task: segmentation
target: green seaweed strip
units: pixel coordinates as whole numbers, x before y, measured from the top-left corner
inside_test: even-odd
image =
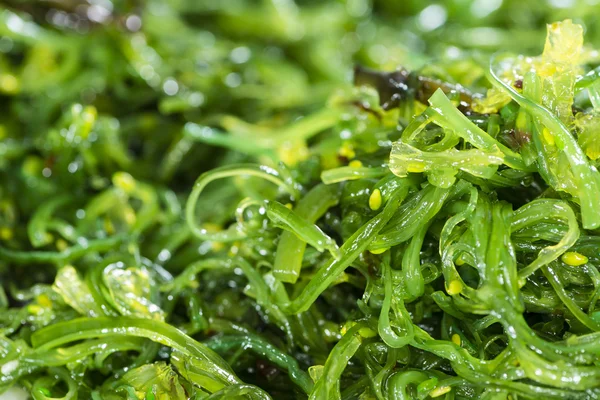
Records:
[[[265,166],[250,164],[243,164],[239,165],[231,165],[222,167],[206,173],[200,176],[197,180],[186,204],[186,220],[191,231],[196,236],[204,240],[210,240],[222,242],[228,242],[242,239],[246,237],[242,227],[238,226],[230,228],[228,231],[219,232],[210,234],[207,230],[200,227],[196,220],[195,213],[195,207],[199,197],[204,188],[213,180],[236,176],[245,175],[260,177],[282,187],[286,188],[292,195],[297,194],[297,189],[286,184],[280,177],[277,171],[271,168]]]
[[[299,276],[302,265],[302,261],[306,246],[306,243],[296,236],[291,232],[284,232],[281,236],[275,256],[275,260],[273,268],[273,275],[282,282],[295,283]],[[331,207],[335,206],[338,202],[339,189],[335,186],[317,185],[304,196],[300,200],[295,208],[297,215],[313,223],[320,218]]]
[[[362,252],[366,250],[375,236],[387,223],[391,218],[401,201],[406,195],[408,188],[403,186],[392,196],[385,206],[382,212],[373,218],[346,241],[340,248],[342,255],[340,259],[333,258],[329,263],[319,269],[309,283],[296,298],[292,300],[290,304],[285,306],[285,311],[291,314],[306,311],[315,300],[358,256]]]
[[[492,137],[472,123],[468,118],[457,110],[452,104],[441,89],[438,89],[429,100],[429,102],[436,114],[434,118],[435,121],[452,130],[458,135],[477,148],[484,150],[492,150],[497,147],[505,156],[505,163],[514,169],[527,170],[526,166],[519,155],[500,143]]]
[[[570,168],[571,168],[577,181],[578,192],[577,196],[580,202],[582,213],[583,226],[587,229],[594,229],[600,226],[600,210],[597,206],[600,202],[600,177],[596,168],[589,163],[587,158],[573,137],[563,123],[559,120],[547,109],[541,105],[533,102],[502,81],[496,74],[494,70],[495,61],[492,61],[489,71],[493,85],[506,92],[520,105],[526,110],[534,116],[558,138],[563,154],[567,156]]]
[[[44,251],[17,251],[0,247],[0,258],[9,261],[20,264],[36,264],[45,263],[62,264],[71,262],[92,252],[103,252],[117,248],[121,244],[125,242],[127,238],[125,235],[118,235],[107,238],[89,240],[83,239],[78,243],[60,252]]]
[[[236,384],[240,381],[223,360],[214,352],[170,325],[156,321],[126,317],[102,318],[81,318],[52,325],[35,333],[32,337],[33,347],[42,350],[48,350],[67,343],[84,339],[112,335],[134,336],[147,338],[177,350],[183,353],[194,357],[203,362],[207,372],[212,377],[207,389],[214,391],[230,384]]]
[[[350,359],[360,347],[363,342],[359,331],[365,327],[359,323],[347,331],[346,333],[333,349],[329,355],[323,369],[321,377],[316,381],[313,389],[310,394],[309,399],[314,400],[325,398],[337,399],[341,398],[339,383],[339,378]]]
[[[221,351],[239,347],[244,349],[248,349],[269,360],[278,366],[283,369],[287,369],[291,380],[295,383],[306,393],[310,393],[313,385],[307,373],[301,370],[297,362],[294,358],[283,352],[264,340],[257,336],[251,335],[238,337],[234,336],[228,336],[215,338],[203,343],[208,347],[215,351]]]

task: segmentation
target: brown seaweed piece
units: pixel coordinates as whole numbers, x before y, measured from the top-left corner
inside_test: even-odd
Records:
[[[400,103],[411,98],[426,104],[428,99],[438,88],[449,94],[457,96],[460,101],[458,108],[464,112],[470,111],[475,95],[459,85],[454,85],[435,79],[419,75],[402,68],[392,72],[384,72],[374,70],[357,65],[354,69],[354,81],[355,85],[366,85],[374,87],[378,91],[380,98],[380,105],[386,110],[398,107]]]

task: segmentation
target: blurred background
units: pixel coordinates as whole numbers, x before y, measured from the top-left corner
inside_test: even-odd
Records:
[[[435,2],[418,0],[139,0],[11,0],[0,2],[0,94],[5,104],[6,97],[46,95],[52,99],[42,106],[33,101],[27,111],[18,106],[14,112],[27,115],[23,121],[30,125],[45,126],[51,121],[52,105],[73,102],[92,104],[100,111],[118,116],[154,103],[162,115],[189,113],[189,119],[216,112],[233,112],[254,120],[273,111],[318,104],[331,92],[331,86],[351,79],[352,64],[357,63],[379,69],[392,70],[401,65],[411,69],[422,67],[432,60],[473,57],[483,53],[504,50],[536,54],[542,49],[546,23],[570,17],[585,26],[587,43],[594,45],[600,43],[600,21],[595,17],[600,9],[600,0],[448,0]],[[460,50],[470,50],[468,56]]]
[[[28,186],[37,188],[39,195],[50,194],[58,186],[67,189],[90,185],[98,191],[107,185],[113,170],[127,170],[138,178],[168,183],[171,188],[188,188],[200,172],[216,164],[231,161],[236,155],[221,149],[195,145],[182,132],[189,121],[225,129],[244,129],[243,121],[277,127],[321,107],[335,89],[350,84],[355,63],[382,70],[393,70],[401,66],[424,70],[443,79],[478,86],[490,53],[501,50],[537,55],[543,48],[546,23],[570,17],[585,26],[587,45],[600,46],[600,0],[450,0],[444,1],[400,0],[86,0],[11,0],[0,2],[0,167],[4,183],[14,172],[28,175]],[[43,183],[51,174],[53,185]],[[65,142],[70,152],[65,156]]]

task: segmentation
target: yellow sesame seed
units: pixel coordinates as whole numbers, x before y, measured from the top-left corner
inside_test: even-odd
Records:
[[[350,329],[355,325],[356,325],[356,322],[352,321],[347,321],[342,327],[340,331],[341,335],[345,335],[348,331]]]
[[[453,343],[459,346],[461,345],[461,337],[457,334],[456,333],[452,335],[451,340]]]
[[[381,254],[388,250],[389,248],[385,247],[387,248],[371,249],[370,248],[369,252],[376,255],[378,254]]]
[[[36,156],[31,155],[26,158],[25,159],[22,165],[22,169],[24,173],[30,176],[35,176],[40,174],[43,168],[43,162],[41,158]]]
[[[332,283],[332,285],[336,285],[342,283],[348,282],[349,280],[348,274],[344,273],[341,273]]]
[[[419,163],[410,163],[407,168],[407,171],[411,173],[420,173],[425,171],[425,167],[423,164]]]
[[[517,129],[521,131],[525,131],[527,128],[527,117],[525,113],[523,112],[519,112],[516,121],[516,125]]]
[[[461,293],[463,287],[462,283],[458,280],[452,280],[448,285],[447,289],[447,293],[450,295],[455,295]]]
[[[134,225],[137,219],[135,212],[131,207],[128,207],[123,210],[125,222],[129,225]]]
[[[128,173],[124,172],[118,172],[113,175],[113,183],[115,187],[122,189],[126,193],[131,193],[135,187],[136,183],[134,178]]]
[[[80,133],[83,138],[87,138],[93,127],[96,121],[97,117],[97,109],[93,106],[86,106],[82,111],[81,115],[83,122]]]
[[[293,204],[291,203],[287,203],[286,202],[285,207],[291,210],[292,208],[293,210]]]
[[[363,167],[363,163],[359,160],[353,160],[347,165],[350,167],[354,168],[358,168]]]
[[[44,237],[43,241],[46,243],[52,243],[50,242],[54,241],[54,237],[51,233],[47,232],[44,232],[43,237]]]
[[[38,305],[34,304],[31,304],[27,306],[27,309],[29,313],[35,315],[39,315],[43,312],[43,308]]]
[[[553,146],[555,143],[554,137],[550,131],[546,128],[544,128],[542,132],[543,137],[545,141],[549,144]]]
[[[211,249],[216,252],[218,252],[224,249],[225,248],[225,244],[221,242],[211,242]]]
[[[595,160],[599,158],[600,158],[600,151],[594,147],[592,146],[588,146],[586,150],[586,154],[590,159]]]
[[[87,123],[93,123],[97,117],[97,110],[95,106],[93,106],[89,105],[89,106],[84,107],[82,114],[83,120]]]
[[[429,396],[433,398],[441,396],[451,391],[451,387],[449,386],[442,386],[432,390],[429,394]]]
[[[286,142],[277,149],[277,154],[282,162],[289,166],[294,166],[300,162],[305,160],[309,157],[310,153],[306,144],[302,141],[297,141],[295,142]]]
[[[561,258],[563,262],[571,266],[578,266],[586,264],[588,261],[588,257],[577,252],[568,252],[564,254],[563,254]]]
[[[218,232],[222,230],[222,226],[216,223],[207,222],[202,225],[202,227],[203,229],[210,233],[213,233]]]
[[[330,153],[326,153],[322,154],[320,158],[321,166],[322,170],[326,170],[336,168],[340,166],[341,164],[336,152],[331,152]]]
[[[138,245],[134,243],[131,243],[127,245],[127,251],[131,254],[136,254],[139,250]]]
[[[52,302],[48,296],[47,294],[39,294],[41,295],[37,296],[37,301],[41,307],[49,308],[52,306]]]
[[[116,231],[112,222],[109,218],[105,218],[104,221],[104,227],[105,231],[109,234],[112,234]]]
[[[381,207],[382,203],[382,195],[380,190],[378,189],[374,189],[369,198],[369,207],[373,210],[377,210]]]
[[[0,238],[3,240],[10,240],[13,238],[14,234],[12,228],[8,227],[5,226],[5,227],[0,228]]]
[[[355,152],[352,146],[353,145],[347,144],[349,143],[344,143],[338,152],[339,155],[347,158],[348,159],[353,159],[355,156]]]
[[[60,251],[64,251],[68,246],[68,244],[64,239],[58,238],[60,239],[57,239],[55,244],[57,249]]]
[[[460,256],[455,260],[455,264],[458,266],[461,266],[465,264],[466,263],[464,259],[461,254],[461,256]]]
[[[358,332],[360,336],[361,336],[364,338],[371,338],[377,335],[377,333],[371,329],[367,327],[362,327],[364,328],[360,328]]]
[[[10,94],[14,94],[18,93],[19,89],[19,82],[15,76],[11,74],[2,74],[0,77],[0,90],[5,93]]]

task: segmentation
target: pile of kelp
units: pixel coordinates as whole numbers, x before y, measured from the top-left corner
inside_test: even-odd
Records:
[[[444,21],[463,10],[453,2],[433,9],[411,1],[394,9],[395,2],[313,2],[303,6],[282,1],[150,2],[144,5],[105,1],[38,4],[14,1],[0,13],[0,262],[0,391],[20,385],[36,399],[447,399],[600,399],[600,271],[600,175],[597,170],[600,143],[600,55],[583,44],[583,27],[568,20],[549,25],[543,53],[540,57],[464,52],[454,46],[503,50],[522,15],[505,27],[507,12],[518,7],[510,0],[488,12],[489,30],[471,26],[467,15],[452,25]],[[545,9],[522,25],[523,40],[511,48],[536,47],[524,38],[544,39],[534,21],[556,15]],[[355,87],[348,83],[354,60],[387,73],[358,66],[354,71]],[[394,15],[408,26],[394,29]],[[472,13],[485,2],[473,2]]]

